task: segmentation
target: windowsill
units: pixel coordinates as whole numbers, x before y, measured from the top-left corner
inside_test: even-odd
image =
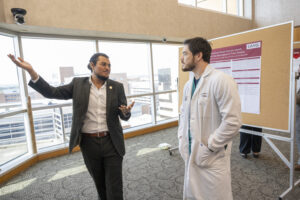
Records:
[[[163,125],[168,123],[177,121],[178,119],[178,117],[170,119],[157,122],[157,124],[153,125],[155,124],[149,124],[151,123],[147,124],[138,126],[129,128],[123,130],[124,135],[126,135],[128,133],[144,129],[158,126]]]
[[[44,147],[40,149],[38,149],[38,154],[41,154],[50,152],[66,148],[68,148],[69,144],[67,143],[60,143],[62,144],[57,144],[52,146]]]
[[[3,165],[0,169],[1,170],[0,173],[0,177],[4,174],[8,173],[8,172],[18,168],[18,167],[26,162],[31,159],[35,158],[37,155],[38,154],[33,154],[27,153],[25,154],[14,159],[14,160],[7,163]]]
[[[25,170],[25,169],[38,162],[45,159],[66,154],[68,151],[68,143],[62,143],[64,144],[60,144],[40,149],[38,153],[36,154],[31,154],[27,153],[19,157],[8,163],[3,165],[0,169],[0,176],[1,178],[5,176],[4,181],[9,179],[15,175]],[[124,134],[125,138],[133,137],[139,135],[144,134],[151,132],[152,128],[155,131],[161,127],[163,127],[166,125],[174,123],[178,121],[178,118],[173,118],[171,119],[162,121],[157,123],[156,125],[150,124],[143,125],[131,128],[126,129],[124,130]],[[0,181],[1,185],[2,181]],[[163,129],[165,128],[160,128]],[[142,131],[145,130],[144,132]]]

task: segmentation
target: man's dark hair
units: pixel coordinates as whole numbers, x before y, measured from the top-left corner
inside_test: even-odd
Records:
[[[184,45],[188,45],[189,50],[192,52],[193,56],[200,52],[202,52],[203,56],[203,60],[208,63],[210,63],[210,58],[212,49],[210,43],[205,39],[200,37],[196,37],[194,38],[188,39],[184,41]]]
[[[88,65],[87,66],[88,68],[92,73],[92,69],[90,65],[91,61],[95,66],[98,60],[98,57],[101,56],[105,57],[105,58],[109,59],[109,57],[104,53],[95,53],[90,59]]]

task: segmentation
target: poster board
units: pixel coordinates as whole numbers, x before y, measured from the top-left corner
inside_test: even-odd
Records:
[[[298,26],[294,28],[294,40],[295,42],[298,41],[300,42],[300,26]]]
[[[260,114],[242,113],[242,123],[250,125],[289,132],[290,128],[290,97],[291,99],[290,86],[291,75],[292,31],[293,27],[291,22],[276,25],[244,32],[223,37],[210,40],[213,49],[215,49],[258,41],[262,41],[261,64],[261,74],[260,97]],[[179,72],[179,90],[180,100],[179,98],[180,105],[182,100],[182,91],[185,83],[189,77],[188,73],[181,72],[181,69]]]

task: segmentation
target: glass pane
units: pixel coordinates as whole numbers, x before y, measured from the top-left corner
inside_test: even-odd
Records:
[[[223,0],[197,0],[197,7],[213,10],[217,11],[224,12],[223,7]]]
[[[37,148],[38,150],[43,148],[60,144],[64,143],[63,134],[62,121],[60,112],[58,108],[53,108],[55,109],[48,109],[44,110],[34,111],[33,112],[34,127],[36,140]]]
[[[161,121],[170,119],[178,117],[178,101],[177,92],[171,92],[173,93],[168,93],[156,95],[156,103],[157,115],[156,117],[157,121]]]
[[[152,44],[153,56],[154,75],[155,87],[155,91],[177,90],[178,67],[179,69],[179,45]]]
[[[94,54],[96,50],[94,41],[69,40],[55,39],[46,39],[26,38],[22,38],[22,40],[24,55],[25,60],[32,64],[32,65],[39,75],[43,77],[49,84],[53,86],[57,86],[69,83],[73,77],[85,76],[89,76],[90,72],[87,67],[90,57]],[[40,105],[45,105],[52,104],[65,101],[59,100],[54,100],[46,99],[29,87],[29,94],[32,99],[32,103],[33,107]],[[28,73],[27,75],[27,80],[30,80]]]
[[[0,119],[0,166],[28,152],[27,142],[26,137],[24,123],[24,114],[20,114],[10,117],[8,117]]]
[[[239,0],[227,0],[227,13],[229,14],[238,15],[238,6],[237,1]]]
[[[72,106],[67,106],[69,107],[65,107],[61,108],[63,109],[64,123],[64,125],[66,137],[66,142],[69,142],[70,138],[71,127],[72,123]]]
[[[196,0],[178,0],[178,4],[179,3],[187,5],[195,6],[195,4]]]
[[[100,41],[99,44],[99,51],[104,53],[108,55],[110,59],[111,65],[111,71],[110,78],[117,81],[123,83],[126,95],[140,94],[152,92],[150,71],[150,67],[149,44],[141,43],[112,42]]]
[[[152,96],[141,96],[143,97],[138,97],[134,98],[135,104],[131,111],[131,118],[127,121],[125,121],[121,120],[122,125],[123,129],[130,128],[142,125],[151,124],[152,124],[153,120],[152,119],[152,105],[153,100]],[[127,98],[128,104],[130,104],[133,100],[133,98]]]
[[[17,72],[15,64],[10,61],[10,59],[6,56],[9,54],[15,54],[14,45],[14,39],[11,37],[4,36],[0,35],[0,67],[1,65],[0,72],[0,113],[3,113],[8,111],[15,110],[21,107],[20,90]]]

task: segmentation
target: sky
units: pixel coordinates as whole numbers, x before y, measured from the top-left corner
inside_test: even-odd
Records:
[[[25,60],[29,62],[40,75],[47,80],[59,79],[59,66],[73,66],[74,68],[75,74],[89,74],[90,72],[87,68],[88,62],[92,54],[96,52],[95,41],[49,39],[40,39],[26,38],[22,38],[23,53]],[[109,55],[112,66],[111,73],[126,73],[132,76],[148,76],[150,73],[150,59],[149,52],[150,46],[146,43],[111,42],[105,41],[99,41],[99,51]],[[0,35],[0,87],[6,85],[17,84],[17,78],[16,67],[6,55],[10,53],[14,54],[14,49],[13,38]],[[178,76],[178,64],[179,60],[178,45],[153,44],[153,51],[154,73],[157,74],[157,68],[171,68],[172,78]],[[27,74],[27,81],[29,80],[29,76]]]

